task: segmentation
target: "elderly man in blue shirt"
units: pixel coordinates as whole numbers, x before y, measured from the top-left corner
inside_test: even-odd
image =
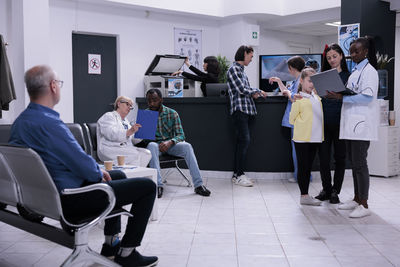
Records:
[[[118,235],[121,227],[120,217],[116,217],[106,220],[104,229],[105,239],[102,249],[101,254],[111,258],[115,257],[115,262],[123,266],[155,266],[158,261],[158,257],[149,257],[143,256],[137,252],[136,247],[140,246],[155,199],[156,189],[155,183],[146,178],[127,179],[122,172],[108,172],[100,168],[93,158],[86,154],[53,108],[60,100],[60,91],[63,83],[49,66],[41,65],[29,69],[25,74],[25,81],[30,99],[28,107],[18,116],[12,127],[9,143],[29,147],[35,150],[41,157],[54,181],[59,192],[66,188],[76,188],[95,183],[106,182],[113,188],[116,198],[116,208],[132,203],[131,213],[135,216],[129,217],[124,237],[120,243]],[[97,191],[73,196],[61,196],[64,214],[68,218],[77,218],[91,214],[98,214],[106,204],[105,196]]]

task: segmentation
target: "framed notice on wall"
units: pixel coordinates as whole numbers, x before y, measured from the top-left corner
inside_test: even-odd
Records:
[[[360,37],[360,25],[361,24],[358,23],[354,24],[342,25],[338,27],[338,42],[343,51],[345,55],[346,56],[350,56],[350,52],[349,51],[351,42],[355,40]]]
[[[177,55],[188,57],[191,64],[197,68],[201,70],[202,62],[202,53],[201,49],[202,45],[202,30],[194,30],[178,28],[174,28],[174,53]]]

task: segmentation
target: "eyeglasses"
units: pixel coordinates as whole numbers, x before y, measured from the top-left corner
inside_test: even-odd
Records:
[[[130,109],[131,110],[133,110],[133,105],[126,101],[120,101],[120,103],[123,103],[127,105]]]
[[[53,80],[58,83],[60,88],[64,87],[63,86],[64,81],[60,80]]]

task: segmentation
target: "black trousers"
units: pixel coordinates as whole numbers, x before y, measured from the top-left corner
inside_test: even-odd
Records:
[[[128,219],[126,230],[122,240],[121,246],[126,247],[137,247],[141,244],[154,203],[156,192],[156,186],[154,182],[147,178],[137,178],[127,179],[124,173],[120,171],[110,171],[110,175],[113,180],[107,183],[113,188],[116,199],[116,203],[114,209],[118,209],[125,205],[132,204],[130,212],[134,215]],[[93,191],[95,192],[84,193],[77,195],[60,196],[63,208],[64,215],[68,221],[78,221],[83,218],[87,218],[91,216],[96,216],[100,214],[108,203],[105,193],[100,191]],[[121,230],[121,223],[120,216],[105,220],[104,235],[110,235],[118,234]]]
[[[312,166],[317,150],[320,146],[320,143],[299,143],[295,142],[295,146],[298,165],[298,173],[297,178],[299,188],[302,196],[308,194],[309,185]]]
[[[367,160],[367,155],[368,149],[370,145],[370,141],[352,140],[346,140],[347,149],[349,158],[352,166],[353,179],[354,185],[354,193],[356,197],[360,200],[368,200],[369,192],[369,184],[370,180],[368,167]]]
[[[234,173],[239,176],[244,174],[244,171],[246,162],[247,152],[250,141],[250,125],[253,121],[255,116],[249,115],[239,111],[235,111],[232,115],[233,120],[236,133],[235,153],[234,158]]]
[[[319,150],[320,166],[320,172],[323,190],[329,194],[331,193],[333,188],[339,195],[341,190],[343,182],[345,172],[346,152],[346,142],[339,139],[340,125],[335,125],[325,124],[324,127],[324,141],[321,145]],[[334,152],[333,156],[335,161],[335,171],[332,186],[331,166],[330,166],[332,151],[332,147],[333,145]]]

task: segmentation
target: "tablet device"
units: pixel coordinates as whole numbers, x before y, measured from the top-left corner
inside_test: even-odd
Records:
[[[336,69],[331,69],[311,76],[310,77],[319,96],[323,97],[323,96],[327,95],[327,91],[328,91],[349,95],[355,94],[356,93],[349,89],[346,89]]]

